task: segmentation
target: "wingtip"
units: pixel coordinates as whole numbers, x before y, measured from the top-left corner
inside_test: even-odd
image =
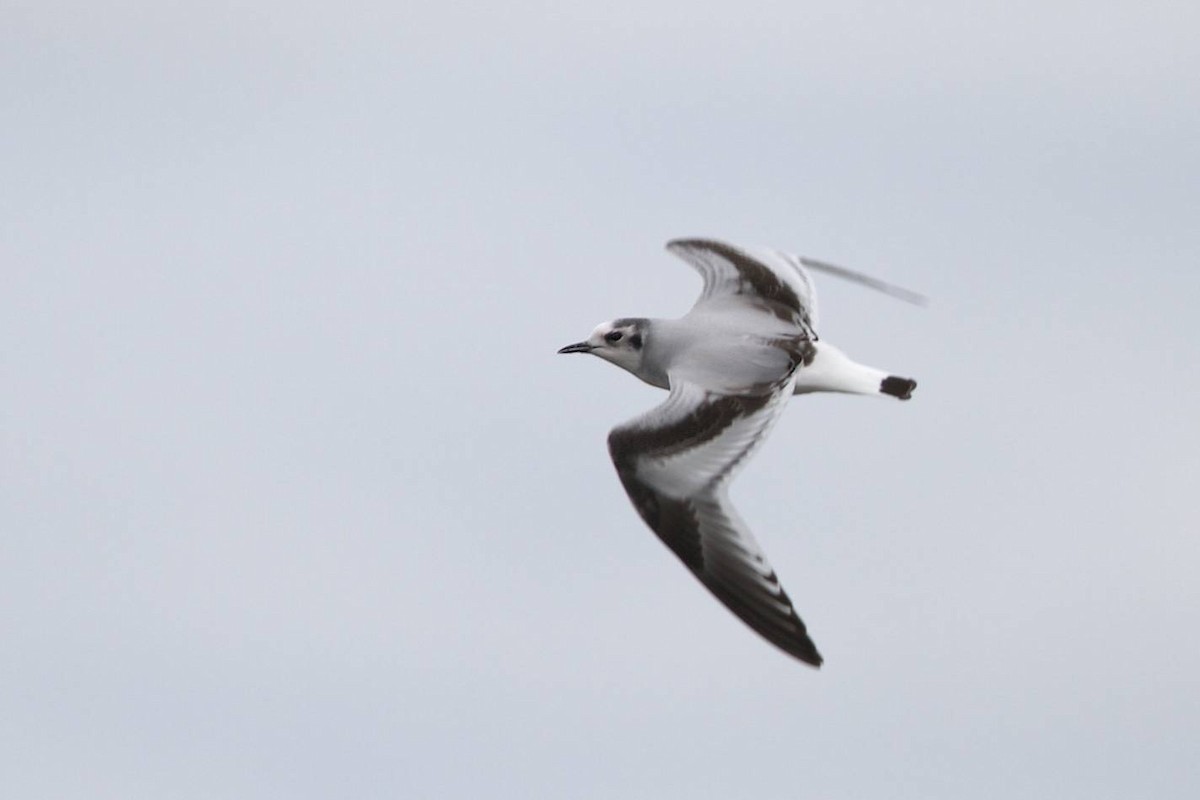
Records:
[[[816,259],[801,257],[800,261],[806,267],[815,271],[822,272],[869,287],[892,297],[920,307],[927,307],[929,303],[929,298],[921,293],[881,280],[870,275]]]
[[[665,249],[673,253],[691,247],[708,243],[716,242],[717,240],[710,239],[702,237],[677,237],[667,241],[665,245]]]
[[[670,239],[665,244],[666,249],[673,252],[691,249],[722,249],[739,253],[745,252],[745,248],[723,239],[710,236],[684,236]]]
[[[814,643],[807,636],[797,649],[788,650],[789,654],[814,669],[819,670],[823,664],[824,659],[817,650]]]

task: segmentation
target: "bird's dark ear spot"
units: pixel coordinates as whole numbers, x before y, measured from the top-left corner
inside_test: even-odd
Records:
[[[639,349],[642,347],[643,343],[642,335],[639,333],[635,333],[630,336],[630,343],[634,349]]]

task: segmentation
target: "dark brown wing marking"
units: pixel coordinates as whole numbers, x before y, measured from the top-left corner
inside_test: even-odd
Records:
[[[789,654],[816,667],[823,661],[788,597],[746,525],[737,516],[727,498],[725,488],[734,471],[753,452],[778,413],[779,394],[791,386],[786,382],[766,394],[733,396],[708,393],[691,386],[676,386],[666,402],[645,416],[611,431],[608,445],[620,479],[640,516],[664,543],[722,603],[759,634]],[[675,496],[656,483],[653,470],[643,469],[648,464],[660,465],[706,444],[717,444],[722,435],[730,438],[719,450],[722,462],[709,474],[700,475],[700,489],[685,497]],[[751,422],[734,430],[734,422]]]
[[[705,289],[702,298],[708,298],[725,293],[751,296],[761,301],[765,309],[781,320],[801,324],[808,329],[812,327],[809,312],[801,298],[792,287],[769,267],[750,255],[726,243],[703,239],[678,239],[668,243],[667,248],[691,263],[702,275],[705,281]],[[714,257],[729,266],[723,268],[714,263]]]

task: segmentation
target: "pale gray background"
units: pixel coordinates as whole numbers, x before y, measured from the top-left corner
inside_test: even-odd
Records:
[[[0,795],[15,798],[1193,798],[1200,783],[1200,412],[1195,309],[1200,300],[1200,7],[1195,3],[1036,2],[888,4],[846,2],[100,3],[5,0],[0,6],[0,643]],[[862,360],[920,380],[912,403],[830,396],[798,399],[733,491],[828,660],[820,673],[780,655],[716,604],[636,518],[604,450],[607,430],[663,397],[607,364],[553,353],[615,315],[683,313],[699,291],[698,277],[660,247],[683,234],[770,245],[845,264],[929,293],[927,311],[823,278],[823,335]]]

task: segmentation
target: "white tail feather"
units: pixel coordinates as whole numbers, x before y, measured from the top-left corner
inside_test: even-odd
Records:
[[[817,392],[834,392],[869,395],[880,394],[882,383],[890,376],[887,372],[855,362],[837,348],[824,342],[815,342],[816,354],[812,362],[801,367],[797,372],[794,394]]]

